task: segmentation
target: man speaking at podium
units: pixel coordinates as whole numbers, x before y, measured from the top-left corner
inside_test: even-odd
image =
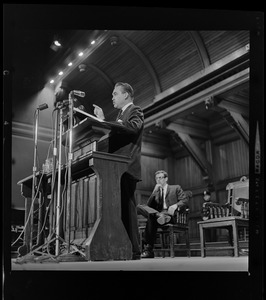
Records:
[[[134,96],[134,89],[127,83],[119,82],[115,84],[112,94],[113,107],[120,110],[119,111],[116,121],[125,127],[129,131],[122,131],[112,135],[109,140],[109,152],[129,156],[130,158],[127,171],[121,176],[121,202],[122,220],[132,245],[132,260],[140,259],[139,237],[137,213],[136,210],[136,202],[134,194],[136,189],[136,185],[138,181],[141,181],[141,148],[144,123],[144,115],[142,110],[140,107],[133,104]],[[94,109],[94,113],[99,119],[106,120],[102,109],[93,103]]]

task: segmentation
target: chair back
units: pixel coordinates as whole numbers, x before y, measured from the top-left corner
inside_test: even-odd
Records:
[[[222,205],[218,203],[208,202],[205,203],[203,203],[202,215],[203,213],[202,219],[205,220],[210,219],[223,217],[227,217],[231,215],[230,211],[231,211],[229,203]]]
[[[188,224],[189,213],[190,211],[189,207],[186,207],[186,208],[180,211],[177,211],[176,216],[176,224],[183,226],[187,226]],[[190,198],[192,198],[193,193],[189,190],[185,191],[184,192],[187,197],[189,203]]]
[[[244,209],[245,211],[245,215],[247,214],[247,210],[248,206],[246,203],[248,203],[249,195],[249,179],[248,179],[244,176],[242,177],[241,177],[239,181],[234,182],[230,183],[226,186],[226,190],[228,190],[228,196],[227,203],[229,203],[231,209],[230,214],[231,215],[238,215],[242,214],[244,217]],[[244,202],[238,199],[247,199]],[[245,204],[243,203],[246,202]]]
[[[244,175],[239,181],[230,183],[225,187],[228,191],[228,195],[227,202],[224,204],[215,203],[211,202],[207,202],[203,203],[202,210],[202,219],[204,220],[216,218],[234,216],[239,216],[248,219],[249,215],[249,181]]]
[[[181,211],[177,211],[176,218],[176,222],[175,224],[182,226],[187,226],[188,224],[189,214],[189,210],[190,212],[189,208],[184,209],[186,210],[179,212]]]

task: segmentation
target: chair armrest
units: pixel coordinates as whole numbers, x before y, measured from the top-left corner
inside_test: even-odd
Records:
[[[237,205],[241,205],[241,217],[246,218],[246,219],[249,218],[249,200],[250,199],[246,198],[237,197],[236,199],[235,197],[235,201]]]
[[[202,219],[205,220],[215,218],[224,217],[229,216],[230,212],[230,204],[228,203],[222,204],[210,202],[204,202],[202,208]]]
[[[235,197],[236,204],[239,205],[246,203],[250,202],[249,201],[249,200],[250,199],[246,198],[237,197],[236,199]]]

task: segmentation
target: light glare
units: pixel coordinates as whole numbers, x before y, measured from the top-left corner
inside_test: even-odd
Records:
[[[57,40],[55,40],[54,43],[57,47],[60,47],[61,45],[59,41]]]

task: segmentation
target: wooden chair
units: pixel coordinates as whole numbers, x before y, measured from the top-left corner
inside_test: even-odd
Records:
[[[189,228],[188,224],[189,214],[189,208],[184,209],[186,210],[179,212],[177,210],[176,221],[173,225],[169,223],[164,225],[160,225],[157,230],[157,236],[160,242],[155,244],[154,251],[157,252],[157,251],[161,252],[163,257],[165,257],[165,252],[169,252],[171,257],[175,257],[175,251],[182,251],[186,250],[188,258],[191,256],[189,237]],[[139,222],[140,244],[142,250],[142,240],[146,225],[146,219],[140,219]],[[181,232],[185,236],[185,240],[186,248],[180,248],[179,244],[177,246],[178,236]],[[189,199],[193,196],[191,191],[185,191]]]
[[[198,222],[200,235],[201,252],[201,256],[204,257],[206,256],[206,251],[205,230],[212,228],[223,228],[228,230],[229,234],[229,246],[221,247],[208,247],[208,250],[232,249],[235,257],[239,256],[239,229],[241,228],[248,229],[249,225],[249,206],[248,191],[249,183],[246,178],[242,178],[237,182],[227,184],[228,195],[228,199],[226,203],[222,205],[217,203],[207,202],[203,204],[203,221]]]
[[[189,228],[188,224],[189,208],[188,208],[183,212],[177,212],[177,219],[176,223],[173,224],[169,223],[161,226],[157,228],[157,233],[159,236],[160,244],[158,245],[159,247],[154,249],[154,251],[159,251],[163,253],[162,257],[165,257],[165,252],[170,252],[170,257],[175,257],[175,251],[184,251],[184,249],[180,247],[177,243],[179,235],[181,232],[184,236],[185,234],[185,239],[187,256],[190,257],[191,255],[189,237]]]

